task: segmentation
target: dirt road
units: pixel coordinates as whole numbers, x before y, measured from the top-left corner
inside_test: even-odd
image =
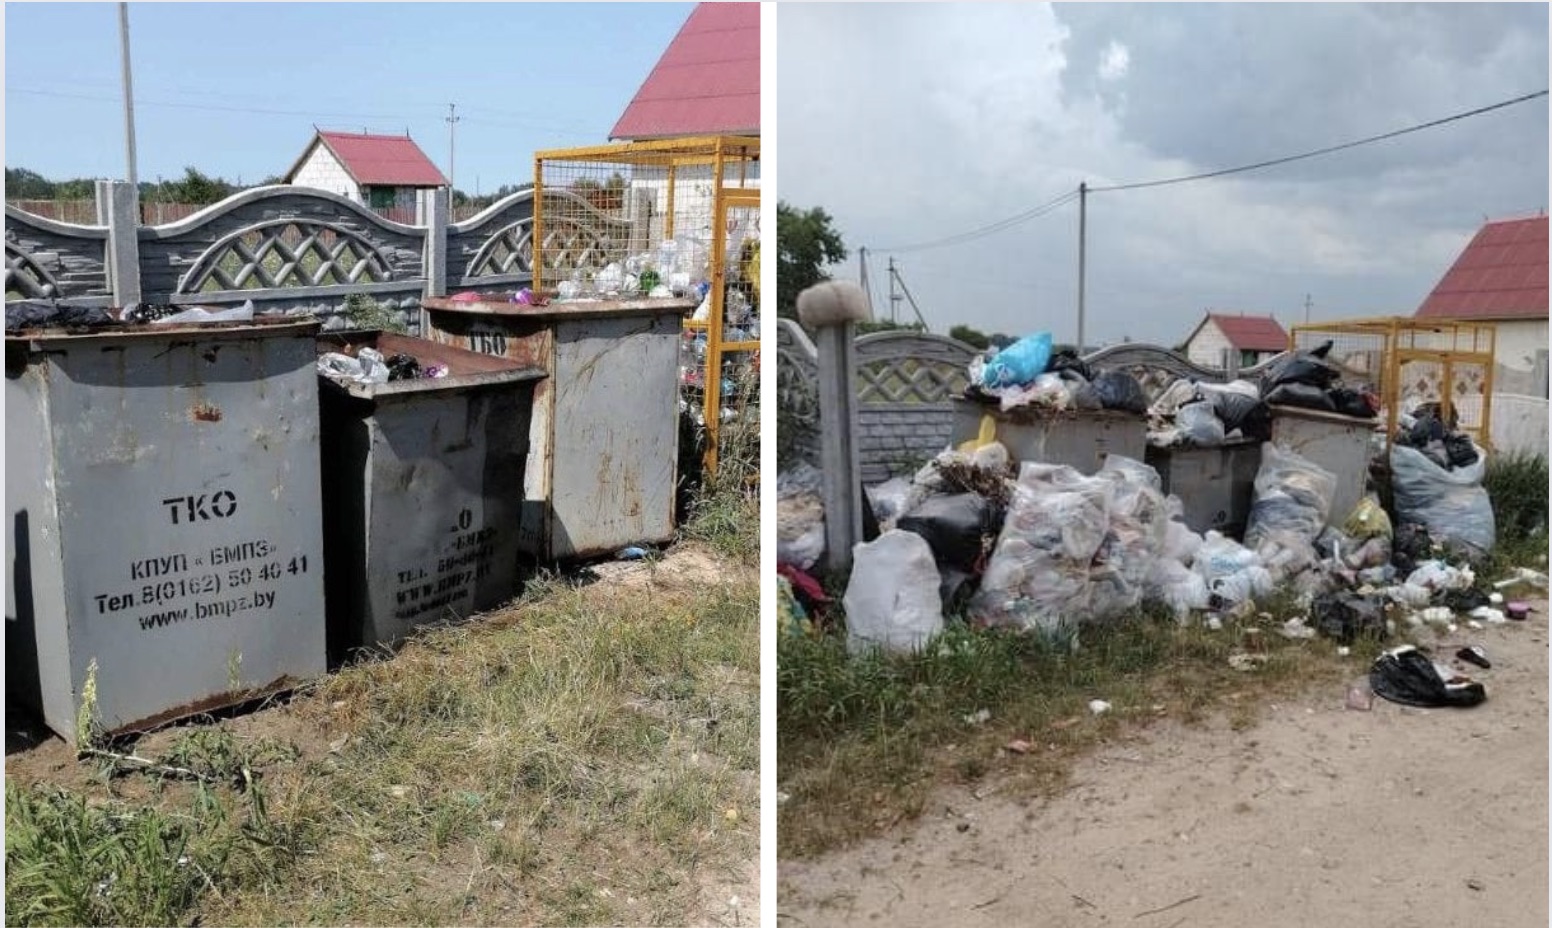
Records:
[[[1481,643],[1494,663],[1489,671],[1458,664],[1487,686],[1489,702],[1469,710],[1414,710],[1376,699],[1371,712],[1347,710],[1342,689],[1310,692],[1296,702],[1272,706],[1259,724],[1237,733],[1221,722],[1198,728],[1159,726],[1082,761],[1067,792],[1049,801],[975,797],[962,790],[941,791],[919,822],[893,835],[814,860],[781,863],[778,924],[796,926],[879,924],[892,926],[1125,925],[1140,928],[1275,926],[1546,926],[1548,922],[1548,632],[1545,602],[1529,620],[1450,637],[1435,652],[1450,656],[1464,643]]]

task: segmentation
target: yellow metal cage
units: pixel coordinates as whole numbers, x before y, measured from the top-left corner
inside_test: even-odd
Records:
[[[1438,404],[1441,416],[1486,449],[1491,449],[1491,417],[1496,329],[1491,323],[1405,317],[1385,317],[1294,325],[1290,337],[1291,349],[1308,350],[1328,340],[1333,343],[1327,359],[1338,366],[1346,382],[1367,385],[1381,398],[1387,441],[1395,436],[1399,414],[1429,404]]]
[[[558,299],[617,294],[623,297],[700,296],[703,304],[685,324],[682,357],[681,398],[707,431],[706,467],[716,470],[724,421],[736,416],[758,418],[757,368],[759,344],[759,138],[736,136],[708,136],[541,151],[534,156],[533,291]]]

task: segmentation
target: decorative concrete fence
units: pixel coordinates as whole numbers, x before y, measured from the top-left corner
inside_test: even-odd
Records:
[[[116,306],[137,302],[163,305],[230,305],[252,300],[258,313],[318,314],[330,329],[347,325],[341,314],[348,296],[367,295],[411,328],[417,328],[419,299],[465,289],[515,289],[531,283],[533,195],[530,189],[505,198],[463,223],[450,223],[446,189],[422,191],[415,225],[393,222],[342,196],[309,188],[274,186],[249,189],[176,222],[141,227],[136,189],[128,183],[102,181],[97,187],[97,225],[66,224],[30,214],[8,204],[5,211],[6,299],[55,297],[70,304]],[[604,214],[582,201],[581,207],[592,223],[573,224],[545,235],[547,242],[562,235],[557,251],[564,259],[594,252],[590,245],[633,233],[648,217],[624,219]],[[576,194],[556,190],[544,195],[581,200]]]

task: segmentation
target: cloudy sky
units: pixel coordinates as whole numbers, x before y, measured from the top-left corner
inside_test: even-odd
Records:
[[[892,248],[904,280],[936,332],[959,322],[1012,335],[1050,329],[1060,342],[1076,336],[1078,209],[1075,201],[998,233],[949,247],[900,249],[986,226],[1062,197],[1086,180],[1091,187],[1169,178],[1267,160],[1400,129],[1548,88],[1548,8],[1546,4],[959,4],[795,4],[779,8],[778,161],[780,199],[798,207],[823,206],[852,250],[868,246],[877,314],[887,315],[884,266]],[[1285,325],[1311,320],[1412,313],[1484,220],[1538,213],[1548,206],[1548,103],[1543,98],[1378,144],[1224,179],[1089,195],[1086,340],[1179,342],[1207,310],[1273,314]],[[855,259],[833,270],[855,279]]]

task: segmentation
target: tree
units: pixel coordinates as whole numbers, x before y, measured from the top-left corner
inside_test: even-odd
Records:
[[[825,267],[844,260],[848,256],[841,235],[831,227],[832,218],[822,208],[816,207],[806,210],[795,209],[784,202],[778,202],[778,291],[777,310],[780,317],[796,318],[796,296],[806,288],[831,278]]]
[[[24,168],[5,168],[5,191],[8,199],[48,199],[53,197],[54,184],[35,172]]]
[[[989,336],[967,325],[959,324],[950,328],[948,333],[950,337],[981,350],[988,348],[991,342]]]
[[[162,183],[158,198],[167,202],[207,205],[224,199],[238,190],[235,185],[221,178],[208,176],[191,166],[187,166],[183,179]]]

